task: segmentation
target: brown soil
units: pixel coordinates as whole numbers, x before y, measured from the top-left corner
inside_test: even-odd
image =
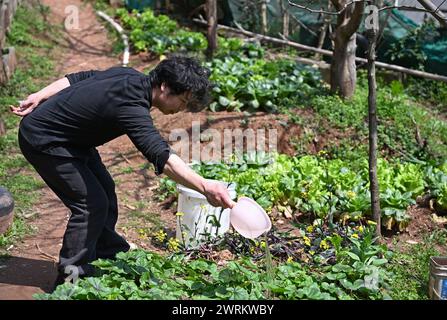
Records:
[[[211,129],[217,130],[220,134],[220,138],[223,143],[224,139],[224,130],[228,129],[233,131],[239,129],[245,134],[247,129],[253,130],[256,140],[265,136],[265,151],[272,151],[269,147],[269,130],[276,130],[277,134],[277,152],[289,155],[295,155],[298,149],[305,150],[307,154],[315,154],[324,149],[330,145],[337,145],[340,140],[350,135],[350,131],[341,131],[333,129],[329,132],[321,133],[321,128],[327,128],[330,126],[324,121],[316,122],[316,118],[311,110],[297,109],[293,111],[296,117],[300,119],[303,125],[299,125],[287,120],[288,116],[284,114],[270,114],[263,112],[258,112],[246,115],[240,112],[225,112],[227,111],[216,112],[206,111],[198,113],[191,113],[187,112],[171,115],[164,115],[157,110],[152,111],[155,124],[164,138],[168,140],[175,151],[180,154],[182,147],[182,140],[177,141],[170,138],[170,134],[177,129],[185,129],[191,141],[193,122],[200,124],[200,132],[203,133],[202,141],[200,145],[202,152],[206,147],[208,150],[212,140],[206,142],[206,130]],[[201,155],[204,161],[212,159],[212,154],[208,154],[204,151]],[[191,160],[191,148],[189,154],[189,159],[183,158],[186,162]],[[222,143],[222,149],[221,151],[222,157],[224,148],[229,147]],[[244,138],[244,152],[248,149]],[[234,138],[232,144],[233,151],[235,147]]]
[[[398,232],[395,238],[396,231],[384,231],[384,239],[388,247],[395,250],[404,249],[408,246],[424,243],[426,240],[427,235],[433,234],[434,231],[445,229],[447,228],[447,219],[442,216],[438,216],[434,210],[419,204],[408,207],[407,213],[410,217],[410,222],[404,232]],[[437,245],[436,248],[441,254],[447,254],[447,249],[445,246]]]

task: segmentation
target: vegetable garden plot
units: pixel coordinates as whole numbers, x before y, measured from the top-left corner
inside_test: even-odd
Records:
[[[44,299],[273,299],[385,299],[391,297],[394,275],[387,268],[394,255],[386,247],[374,244],[371,230],[374,226],[369,219],[369,203],[367,165],[363,162],[332,158],[323,152],[317,156],[295,156],[275,155],[272,162],[221,164],[216,165],[200,164],[196,169],[207,177],[225,180],[231,171],[231,179],[238,182],[239,194],[253,197],[267,210],[309,219],[290,219],[290,228],[277,224],[264,240],[250,241],[230,232],[194,250],[187,250],[162,230],[152,236],[151,242],[158,245],[167,255],[163,256],[139,250],[119,255],[116,261],[106,260],[95,261],[99,276],[81,280],[74,285],[66,284],[58,288],[54,294],[39,296]],[[220,43],[223,54],[210,63],[217,86],[214,92],[213,110],[265,110],[271,112],[282,112],[286,109],[295,107],[299,101],[313,100],[325,87],[315,69],[302,67],[290,59],[269,62],[263,47],[236,39],[221,39]],[[433,163],[419,164],[385,160],[380,163],[381,190],[384,196],[382,205],[385,228],[403,230],[408,223],[407,207],[415,202],[417,196],[427,194],[432,198],[432,203],[439,209],[445,208],[445,194],[446,166]],[[166,18],[160,18],[161,24],[154,26],[149,24],[143,28],[130,17],[128,29],[137,28],[133,38],[134,50],[155,50],[162,54],[168,51],[200,51],[202,47],[202,36],[176,27]],[[341,111],[332,119],[354,121],[358,118],[349,118],[349,109],[337,108]],[[315,110],[326,112],[332,116],[327,97],[323,97]],[[142,14],[145,23],[157,23],[158,16]],[[151,39],[145,39],[145,27],[156,31]],[[218,252],[229,252],[229,258],[215,257]],[[172,188],[172,183],[163,179],[162,187]],[[272,263],[267,262],[267,252],[271,253]],[[336,101],[337,107],[346,104]]]

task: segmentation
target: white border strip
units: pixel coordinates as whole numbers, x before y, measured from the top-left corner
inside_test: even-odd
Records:
[[[130,55],[129,50],[129,44],[127,35],[124,32],[123,28],[109,16],[105,13],[101,11],[96,11],[97,15],[99,16],[111,24],[120,34],[122,38],[124,46],[124,52],[122,64],[125,68],[128,64]]]

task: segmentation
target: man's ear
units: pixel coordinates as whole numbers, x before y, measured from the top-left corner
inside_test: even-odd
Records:
[[[166,83],[162,82],[164,83],[161,83],[160,88],[161,93],[165,93],[163,92],[167,91],[168,87],[167,87]]]

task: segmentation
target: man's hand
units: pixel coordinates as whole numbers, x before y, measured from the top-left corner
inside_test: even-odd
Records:
[[[206,180],[191,169],[175,154],[171,154],[163,170],[165,174],[178,183],[197,191],[204,195],[212,206],[216,207],[231,208],[236,204],[232,201],[227,189],[223,184]]]
[[[19,107],[10,106],[11,111],[15,114],[22,117],[32,112],[39,104],[42,100],[43,100],[39,93],[35,93],[30,95],[23,101],[21,101]]]
[[[15,114],[22,117],[30,113],[43,101],[48,99],[62,90],[70,86],[69,80],[65,76],[44,88],[38,92],[30,95],[23,101],[21,102],[19,107],[10,106],[11,111]]]
[[[227,189],[221,184],[208,181],[205,184],[205,190],[204,195],[206,196],[207,200],[211,205],[215,207],[232,208],[236,204],[231,198],[229,194]]]

